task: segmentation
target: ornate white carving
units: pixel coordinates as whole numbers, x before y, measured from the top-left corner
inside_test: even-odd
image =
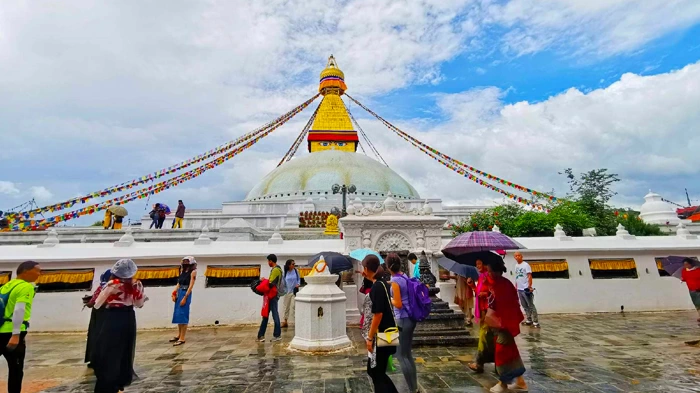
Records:
[[[440,238],[431,238],[429,242],[429,249],[432,250],[440,250],[441,248],[441,242]]]
[[[404,233],[392,231],[384,234],[378,239],[375,245],[374,249],[382,251],[393,251],[408,250],[412,249],[412,245],[410,240]]]
[[[363,230],[362,233],[362,244],[363,248],[370,248],[371,246],[371,238],[372,232],[369,230]]]
[[[417,230],[416,231],[416,245],[418,249],[424,249],[425,247],[425,241],[424,234],[425,236],[425,231],[421,229]]]

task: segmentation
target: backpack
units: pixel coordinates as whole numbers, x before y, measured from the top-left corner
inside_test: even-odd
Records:
[[[275,269],[279,268],[280,270],[279,284],[277,285],[278,295],[280,297],[284,296],[287,292],[286,283],[285,278],[286,274],[284,274],[282,268],[276,265]]]
[[[4,321],[11,321],[11,317],[8,319],[4,317],[5,315],[7,305],[9,302],[10,296],[13,291],[18,287],[22,285],[22,283],[18,283],[12,287],[7,293],[1,294],[0,295],[0,310],[2,310],[2,313]]]
[[[407,304],[403,305],[412,321],[419,322],[425,320],[430,313],[432,303],[429,297],[429,292],[428,287],[417,278],[408,278],[404,275],[400,275],[405,280],[407,289],[408,289]]]

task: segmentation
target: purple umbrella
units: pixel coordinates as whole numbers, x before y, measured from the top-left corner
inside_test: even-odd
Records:
[[[460,234],[447,244],[447,246],[442,250],[443,254],[453,259],[452,257],[474,252],[485,251],[524,249],[525,247],[509,237],[499,232],[487,231],[474,231]]]
[[[662,268],[668,273],[672,276],[681,279],[682,271],[684,267],[683,260],[689,257],[681,256],[668,256],[668,257],[661,259]],[[697,266],[698,264],[697,258],[693,258],[689,258],[692,259],[694,264]]]

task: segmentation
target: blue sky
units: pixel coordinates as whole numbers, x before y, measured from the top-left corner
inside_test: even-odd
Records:
[[[700,62],[700,5],[697,1],[567,0],[433,0],[402,2],[384,0],[273,2],[238,1],[225,4],[173,2],[138,7],[126,4],[96,4],[86,9],[77,1],[52,6],[8,5],[0,18],[0,137],[5,147],[0,158],[0,210],[34,198],[43,206],[116,184],[186,159],[254,129],[313,95],[328,55],[332,53],[347,76],[348,92],[406,131],[460,160],[526,186],[566,193],[566,183],[557,173],[568,166],[579,172],[605,166],[622,177],[615,203],[621,206],[639,206],[649,188],[674,201],[684,201],[683,188],[687,187],[693,199],[700,200]],[[279,161],[312,111],[308,111],[221,168],[162,194],[158,199],[171,203],[184,198],[190,208],[216,208],[224,201],[239,200]],[[393,136],[375,120],[350,107],[392,168],[410,181],[423,197],[440,197],[447,203],[486,205],[503,202],[500,196],[458,177]],[[138,212],[145,207],[139,202],[130,207]]]

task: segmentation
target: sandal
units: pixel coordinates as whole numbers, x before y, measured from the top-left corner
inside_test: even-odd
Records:
[[[174,346],[180,346],[186,343],[185,341],[181,341],[179,340],[172,345]]]
[[[483,366],[480,366],[475,363],[470,363],[469,365],[468,363],[468,368],[475,372],[475,373],[480,374],[484,372],[484,370]]]
[[[179,337],[175,337],[169,340],[170,343],[174,343],[179,341]]]

